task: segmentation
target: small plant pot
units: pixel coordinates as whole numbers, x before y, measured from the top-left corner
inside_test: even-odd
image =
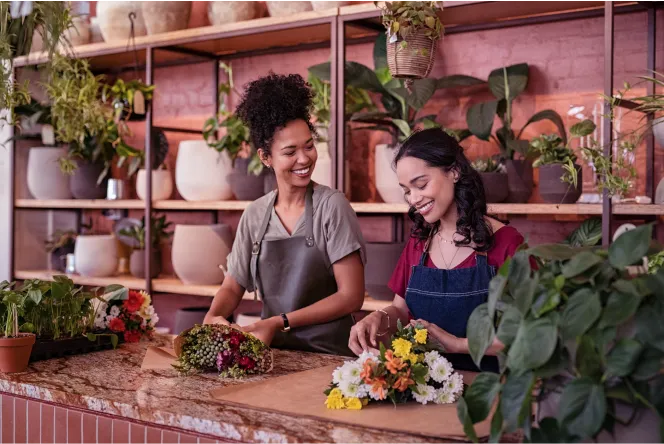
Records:
[[[161,169],[152,171],[152,201],[169,200],[173,191],[173,179],[170,171]],[[136,192],[139,199],[146,200],[146,184],[147,174],[145,169],[140,169],[137,174],[136,183]]]
[[[484,172],[480,174],[484,189],[486,201],[488,203],[499,203],[503,202],[507,199],[509,190],[508,189],[508,178],[507,174],[498,172]]]
[[[7,373],[13,373],[22,372],[27,369],[32,349],[36,339],[35,335],[31,333],[20,333],[18,337],[14,338],[10,338],[4,337],[0,338],[0,372]]]
[[[145,250],[134,250],[130,257],[130,271],[133,276],[139,278],[145,278]],[[161,252],[158,250],[152,250],[152,269],[151,278],[156,278],[161,272]]]
[[[265,194],[264,184],[266,175],[264,170],[258,175],[246,171],[251,159],[236,158],[234,167],[232,171],[228,176],[228,181],[233,192],[237,200],[244,201],[252,201],[259,198]]]
[[[539,194],[544,201],[549,203],[564,204],[569,204],[576,203],[581,194],[582,175],[582,171],[580,165],[575,165],[578,177],[576,188],[571,184],[565,182],[561,179],[565,173],[563,165],[559,164],[552,164],[548,165],[543,165],[539,167]]]
[[[387,61],[390,72],[394,78],[411,79],[419,79],[426,78],[433,68],[438,39],[432,39],[425,35],[425,30],[419,30],[412,33],[405,38],[387,44]]]
[[[75,256],[76,271],[82,276],[89,277],[106,277],[114,275],[118,268],[118,250],[116,238],[112,235],[80,235],[76,237]]]
[[[108,178],[105,178],[100,185],[96,183],[105,166],[101,163],[92,163],[81,161],[77,161],[78,166],[71,177],[70,182],[71,192],[74,198],[79,199],[104,199],[106,196]]]
[[[516,160],[507,160],[505,164],[507,172],[508,188],[508,195],[506,201],[508,203],[527,203],[531,197],[534,185],[533,180],[533,170],[532,163],[526,160],[518,159]]]

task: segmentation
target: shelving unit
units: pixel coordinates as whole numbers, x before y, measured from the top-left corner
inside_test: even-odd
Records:
[[[345,138],[343,84],[347,45],[371,42],[384,29],[380,23],[380,12],[370,3],[319,12],[307,12],[283,18],[265,18],[219,26],[211,26],[136,38],[140,69],[146,72],[146,83],[153,84],[155,68],[215,61],[213,74],[218,82],[217,61],[244,57],[329,47],[331,55],[331,121],[329,131],[329,141],[335,187],[340,188],[344,184]],[[466,1],[446,1],[441,17],[449,34],[598,17],[605,18],[605,54],[607,58],[605,69],[605,94],[611,95],[613,75],[613,18],[617,14],[648,10],[648,69],[655,68],[655,11],[633,2],[570,1],[566,2]],[[10,191],[9,219],[10,233],[14,233],[14,210],[97,210],[102,209],[143,210],[148,218],[154,211],[243,211],[249,203],[241,201],[195,202],[176,200],[161,201],[55,200],[14,199],[13,181]],[[611,204],[606,197],[603,204],[554,205],[550,204],[489,204],[489,213],[501,215],[602,215],[604,227],[603,241],[608,242],[613,215],[646,217],[650,218],[664,216],[664,205]],[[135,68],[134,51],[127,52],[127,42],[85,44],[75,48],[75,56],[89,59],[95,71],[116,73]],[[139,279],[124,276],[100,279],[72,276],[78,285],[105,285],[112,282],[150,291],[206,296],[214,296],[217,286],[186,286],[175,278]],[[408,208],[405,204],[351,203],[357,214],[378,215],[391,215],[402,220]],[[651,136],[647,141],[647,194],[654,198],[654,143]],[[16,279],[45,278],[51,272],[13,270],[14,246],[8,251],[11,276]],[[46,59],[46,53],[35,53],[17,59],[15,65],[18,69],[43,63]],[[150,109],[146,121],[146,169],[150,171],[150,130],[154,125]],[[384,302],[368,299],[364,302],[367,309],[383,306]],[[198,132],[190,128],[161,128],[170,131],[188,133]],[[152,193],[151,174],[147,174],[147,195]],[[11,154],[10,176],[15,177],[14,158]],[[607,119],[603,128],[610,136],[611,126]],[[151,255],[146,255],[146,270],[151,268]]]

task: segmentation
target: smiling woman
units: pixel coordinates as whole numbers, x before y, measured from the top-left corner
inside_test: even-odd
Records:
[[[204,322],[229,324],[226,318],[236,309],[246,290],[260,293],[263,304],[261,320],[242,329],[275,347],[345,355],[352,355],[348,342],[353,320],[350,314],[361,308],[364,297],[365,244],[356,215],[342,193],[311,181],[317,158],[314,140],[316,133],[309,119],[313,93],[300,75],[270,75],[249,83],[236,112],[250,129],[250,138],[264,165],[275,173],[277,189],[250,204],[241,217],[224,281],[213,302]]]

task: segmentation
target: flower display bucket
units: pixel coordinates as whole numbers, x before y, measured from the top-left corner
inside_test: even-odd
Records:
[[[70,176],[64,174],[61,170],[57,159],[67,156],[67,152],[66,148],[44,147],[30,148],[28,156],[27,177],[28,190],[35,199],[72,199],[72,193],[70,187]]]

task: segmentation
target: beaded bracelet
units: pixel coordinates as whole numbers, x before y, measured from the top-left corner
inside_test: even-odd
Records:
[[[390,331],[390,317],[388,313],[384,310],[382,309],[378,309],[380,310],[376,310],[376,312],[380,312],[384,314],[387,318],[387,327],[385,331],[381,333],[378,333],[375,335],[379,336],[383,336]]]

